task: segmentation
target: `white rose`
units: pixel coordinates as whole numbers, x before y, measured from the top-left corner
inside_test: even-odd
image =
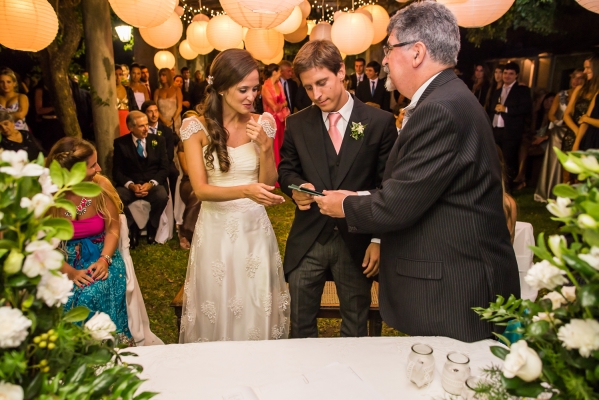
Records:
[[[593,172],[599,172],[599,163],[595,157],[591,156],[582,156],[580,160],[582,165],[588,170],[592,171]]]
[[[529,270],[524,280],[535,290],[545,289],[552,290],[557,286],[567,283],[567,279],[563,276],[566,272],[556,267],[546,260],[544,260],[535,264]]]
[[[561,290],[562,295],[566,298],[567,301],[572,303],[575,302],[576,298],[576,287],[574,286],[563,286]]]
[[[109,316],[102,312],[97,312],[89,321],[85,323],[84,327],[87,332],[91,335],[93,339],[100,341],[108,339],[114,339],[111,333],[116,331],[116,326]]]
[[[554,291],[553,291],[541,298],[543,299],[547,299],[551,300],[552,304],[552,309],[554,310],[560,308],[563,304],[567,304],[567,302],[563,295],[558,292]]]
[[[16,385],[9,383],[4,382],[0,382],[0,400],[23,400],[24,396],[24,392],[21,386]]]
[[[562,235],[553,235],[549,237],[548,242],[549,247],[553,253],[556,257],[561,258],[561,246],[567,247],[567,243],[565,237]]]
[[[599,270],[599,248],[595,246],[592,246],[589,254],[578,254],[578,257],[582,260],[586,262],[592,267],[598,270]]]
[[[560,324],[563,322],[554,318],[554,313],[550,313],[540,312],[532,318],[533,322],[535,322],[543,320],[552,323],[556,325]]]
[[[50,195],[58,191],[58,186],[53,183],[50,176],[48,168],[44,168],[42,173],[38,180],[41,186],[42,192],[43,194]]]
[[[66,303],[72,294],[73,282],[69,280],[66,274],[59,273],[55,275],[56,272],[46,272],[42,277],[37,287],[37,292],[36,297],[43,300],[48,307],[60,306]]]
[[[503,367],[503,373],[506,378],[513,378],[516,376],[527,382],[531,382],[537,379],[540,375],[542,371],[542,361],[536,352],[530,348],[525,340],[520,340],[510,345],[510,353],[506,356]]]
[[[592,351],[599,349],[599,321],[592,319],[574,319],[562,327],[558,331],[558,337],[562,342],[563,346],[570,350],[573,349],[578,349],[581,356],[588,358]]]
[[[11,348],[18,347],[28,335],[28,329],[32,323],[28,318],[26,318],[20,310],[9,307],[0,307],[0,348]]]
[[[23,176],[38,176],[42,174],[44,169],[42,166],[34,163],[28,163],[28,159],[27,152],[20,150],[16,152],[12,151],[3,151],[0,155],[0,160],[12,164],[9,166],[0,167],[0,172],[8,174],[16,178],[19,178]]]
[[[597,223],[593,217],[587,214],[580,214],[577,221],[579,226],[580,227],[584,229],[585,228],[594,229],[597,227]]]
[[[561,218],[568,217],[572,215],[573,211],[569,206],[571,204],[571,200],[568,198],[557,197],[556,202],[551,199],[548,200],[548,204],[546,207],[549,212],[557,217]]]
[[[23,267],[23,273],[31,278],[44,274],[50,270],[56,270],[61,268],[64,259],[62,254],[54,249],[53,245],[46,241],[41,240],[37,240],[30,243],[26,246],[25,251],[31,253],[26,258]]]

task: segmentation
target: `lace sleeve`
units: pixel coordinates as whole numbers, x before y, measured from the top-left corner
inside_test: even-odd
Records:
[[[183,120],[180,131],[180,135],[182,140],[186,140],[190,138],[194,134],[203,129],[206,133],[206,130],[204,126],[197,117],[190,117]]]
[[[258,121],[263,128],[267,136],[274,139],[276,134],[276,123],[273,116],[270,113],[267,112],[263,113]]]

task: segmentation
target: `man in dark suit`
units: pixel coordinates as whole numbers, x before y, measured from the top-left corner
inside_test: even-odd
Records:
[[[385,81],[379,77],[381,67],[379,63],[375,61],[372,61],[367,64],[365,71],[366,78],[358,86],[356,92],[356,97],[365,103],[369,104],[369,103],[378,105],[381,110],[390,111],[390,94],[385,87]]]
[[[193,90],[194,83],[190,77],[190,71],[188,67],[182,67],[181,70],[181,74],[183,78],[182,93],[183,100],[182,101],[182,114],[191,109],[191,94]]]
[[[134,201],[142,199],[150,203],[151,209],[147,228],[147,238],[148,244],[153,244],[161,215],[168,201],[166,185],[168,173],[168,162],[164,137],[156,135],[148,136],[148,120],[146,115],[139,111],[131,111],[127,117],[127,123],[130,133],[114,140],[113,176],[115,183],[116,189],[124,206],[124,210],[130,231],[131,246],[135,247],[138,243],[139,231],[129,209],[128,205]]]
[[[358,86],[365,78],[364,70],[365,68],[365,60],[362,58],[357,58],[354,63],[355,73],[350,75],[351,83],[351,87],[349,88],[351,92],[355,93]]]
[[[434,2],[417,2],[399,11],[391,20],[388,28],[389,36],[383,61],[389,68],[389,78],[399,91],[411,99],[399,136],[390,153],[381,189],[362,197],[349,192],[325,192],[326,196],[316,199],[323,214],[345,219],[349,232],[359,234],[378,232],[381,237],[381,256],[379,304],[383,320],[392,327],[413,336],[445,336],[468,342],[490,338],[502,328],[481,320],[471,307],[486,307],[500,295],[507,298],[511,295],[520,296],[519,273],[502,205],[501,169],[488,118],[475,97],[453,71],[460,46],[460,35],[456,19],[444,5]]]
[[[530,90],[528,87],[518,85],[517,79],[520,71],[518,64],[511,62],[504,67],[503,74],[503,87],[494,91],[491,98],[490,117],[493,124],[493,132],[496,144],[501,148],[503,154],[508,180],[507,185],[510,190],[513,186],[513,179],[518,175],[518,169],[519,153],[523,135],[525,130],[525,120],[531,114],[532,108],[532,103]]]
[[[175,150],[180,140],[179,136],[174,133],[171,128],[161,123],[160,118],[160,113],[156,103],[152,100],[147,100],[142,105],[141,111],[148,117],[148,134],[153,135],[163,136],[165,139],[166,150],[169,163],[168,184],[171,196],[174,198],[176,188],[176,184],[179,174],[179,172],[174,162]]]
[[[299,111],[300,111],[311,106],[312,105],[312,101],[308,95],[305,88],[304,89],[303,85],[299,85],[296,95],[295,100],[295,107]]]
[[[283,90],[285,94],[290,112],[293,114],[296,106],[295,101],[298,89],[298,86],[294,79],[292,78],[293,74],[292,64],[287,60],[283,60],[279,63],[280,69],[280,81],[283,87]]]
[[[145,86],[148,91],[150,98],[152,98],[153,90],[152,86],[155,86],[150,84],[150,75],[148,67],[144,65],[140,65],[139,67],[141,72],[141,76],[140,80],[143,85]]]
[[[319,310],[322,293],[328,274],[332,273],[339,297],[342,321],[341,336],[366,336],[368,312],[371,301],[371,278],[378,273],[378,240],[370,234],[355,235],[349,234],[344,220],[337,220],[321,215],[312,195],[289,189],[291,184],[317,190],[330,189],[363,190],[374,189],[380,184],[386,160],[397,135],[392,114],[367,106],[347,92],[343,85],[345,70],[340,53],[331,41],[311,41],[301,48],[294,61],[294,68],[314,105],[288,117],[284,141],[280,151],[279,182],[281,189],[297,203],[294,221],[287,242],[284,264],[284,270],[289,283],[291,298],[291,336],[295,338],[318,337],[316,317]]]
[[[198,105],[201,104],[206,96],[206,89],[209,84],[208,79],[210,72],[211,64],[208,64],[205,69],[204,74],[204,81],[199,84],[195,84],[190,92],[190,109],[195,110]]]

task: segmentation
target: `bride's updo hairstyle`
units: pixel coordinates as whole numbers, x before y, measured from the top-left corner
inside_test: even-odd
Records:
[[[239,49],[228,49],[218,54],[211,65],[210,74],[212,80],[206,89],[207,96],[201,106],[200,113],[204,116],[210,141],[204,153],[207,169],[214,169],[214,160],[213,151],[217,154],[220,170],[228,173],[230,166],[230,161],[227,150],[228,131],[224,128],[223,119],[223,98],[224,92],[240,83],[248,75],[259,68],[258,64],[248,51]]]

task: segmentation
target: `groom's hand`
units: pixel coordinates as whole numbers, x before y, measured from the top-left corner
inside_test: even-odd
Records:
[[[326,196],[316,196],[315,199],[319,207],[322,214],[330,216],[334,218],[344,218],[345,216],[342,205],[345,198],[349,195],[355,194],[354,192],[344,191],[328,191],[326,190],[322,193]]]
[[[310,210],[311,204],[315,201],[313,196],[309,194],[294,190],[292,192],[292,197],[295,202],[300,210],[304,211],[305,210]],[[300,186],[311,190],[315,190],[315,187],[310,183],[305,183]]]
[[[371,243],[367,249],[364,257],[362,265],[365,269],[363,273],[365,274],[367,278],[371,278],[379,273],[380,255],[380,244],[376,243]]]

